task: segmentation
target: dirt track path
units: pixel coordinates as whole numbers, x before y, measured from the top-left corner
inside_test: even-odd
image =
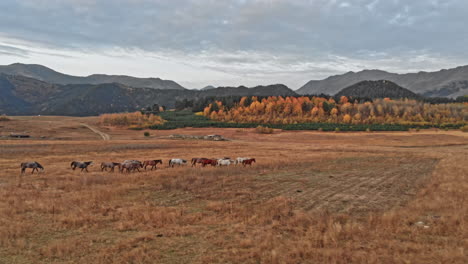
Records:
[[[81,123],[81,125],[86,127],[90,129],[92,131],[100,136],[104,140],[110,140],[110,135],[107,134],[101,131],[96,128],[89,125],[85,123]]]

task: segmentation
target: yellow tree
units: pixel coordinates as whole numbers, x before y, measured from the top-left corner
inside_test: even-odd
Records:
[[[340,99],[340,104],[343,104],[348,103],[349,100],[348,99],[346,96],[341,96]]]
[[[352,118],[351,117],[349,114],[345,114],[343,117],[343,122],[346,123],[351,123]]]

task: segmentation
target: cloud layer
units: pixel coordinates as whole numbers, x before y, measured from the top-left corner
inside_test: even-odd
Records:
[[[299,0],[295,1],[279,0],[176,0],[172,1],[154,0],[2,0],[0,4],[0,58],[4,61],[45,62],[62,67],[72,73],[88,74],[75,66],[83,62],[83,54],[87,54],[87,61],[95,65],[92,69],[101,72],[139,75],[150,74],[156,76],[166,75],[188,86],[255,84],[281,82],[297,88],[308,80],[345,72],[371,68],[400,72],[423,70],[432,70],[464,64],[468,61],[468,33],[466,28],[467,22],[468,1],[462,0],[347,0]],[[154,65],[160,69],[143,70],[142,66]],[[112,64],[107,67],[101,63],[103,57]],[[126,61],[131,65],[121,67]],[[140,60],[145,62],[137,65]]]

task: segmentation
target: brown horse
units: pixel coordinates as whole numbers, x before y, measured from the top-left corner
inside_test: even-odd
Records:
[[[151,166],[151,170],[156,169],[157,169],[156,165],[159,164],[163,164],[162,161],[163,160],[147,160],[143,162],[144,169],[146,170],[148,166]]]
[[[216,166],[218,163],[219,162],[215,159],[204,159],[206,160],[203,160],[199,163],[201,163],[203,168],[204,167],[207,165]]]
[[[197,163],[203,164],[201,163],[205,160],[209,160],[206,158],[192,158],[191,163],[193,168],[194,165],[195,167]]]
[[[25,173],[26,168],[32,168],[32,175],[36,170],[39,174],[39,169],[41,169],[41,171],[44,171],[44,169],[42,165],[37,162],[24,162],[26,163],[21,163],[20,168],[21,166],[21,172],[22,174]]]
[[[116,168],[117,166],[120,171],[121,163],[111,162],[102,162],[101,165],[101,171],[107,170],[106,171],[108,170],[106,169],[110,169],[110,172],[114,172],[114,170],[115,166]]]
[[[250,165],[251,167],[252,163],[256,162],[255,158],[251,158],[253,159],[247,159],[242,161],[243,166]]]

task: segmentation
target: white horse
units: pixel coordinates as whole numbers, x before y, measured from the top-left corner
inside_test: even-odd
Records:
[[[237,165],[238,164],[243,164],[241,163],[245,160],[251,159],[248,157],[240,157],[236,158],[235,164]]]
[[[228,166],[235,163],[233,162],[235,161],[228,159],[218,159],[218,162],[217,162],[219,166]]]
[[[187,164],[187,160],[182,159],[178,159],[179,158],[175,159],[170,159],[169,161],[169,165],[170,167],[174,167],[174,165],[185,165]]]

